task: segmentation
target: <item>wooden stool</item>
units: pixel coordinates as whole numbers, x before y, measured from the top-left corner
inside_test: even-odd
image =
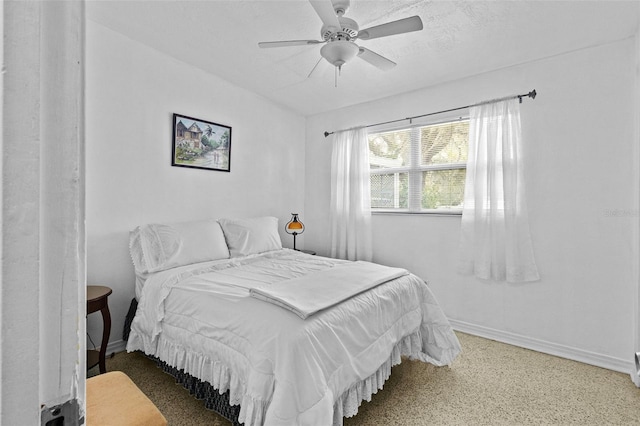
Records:
[[[86,382],[86,426],[163,426],[167,425],[166,419],[153,403],[135,384],[127,375],[119,371],[114,371],[89,378]]]

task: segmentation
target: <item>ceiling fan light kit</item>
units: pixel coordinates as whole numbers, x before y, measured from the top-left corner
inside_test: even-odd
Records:
[[[339,71],[343,65],[357,56],[365,61],[378,68],[385,71],[394,67],[396,63],[366,48],[359,46],[354,41],[358,39],[367,40],[415,31],[422,30],[423,26],[419,16],[410,17],[360,30],[357,22],[352,19],[343,16],[350,5],[350,0],[308,0],[311,4],[323,23],[320,33],[322,40],[299,40],[264,42],[257,43],[262,48],[308,45],[326,43],[320,50],[320,55]]]
[[[359,48],[355,43],[344,40],[337,40],[323,46],[320,51],[321,56],[334,66],[341,70],[342,65],[355,57],[359,52]]]

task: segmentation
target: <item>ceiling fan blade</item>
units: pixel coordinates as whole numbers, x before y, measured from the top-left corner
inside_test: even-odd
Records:
[[[263,42],[259,42],[258,45],[261,48],[288,47],[289,46],[312,45],[317,44],[324,43],[324,41],[310,40],[291,40],[289,41],[279,41]]]
[[[322,21],[324,25],[338,29],[342,27],[335,12],[331,0],[309,0],[309,1]]]
[[[402,19],[379,25],[358,31],[358,39],[366,40],[398,34],[421,30],[424,28],[420,17],[416,15],[411,17]]]
[[[370,50],[363,47],[359,47],[358,57],[384,71],[389,70],[396,66],[396,63]]]

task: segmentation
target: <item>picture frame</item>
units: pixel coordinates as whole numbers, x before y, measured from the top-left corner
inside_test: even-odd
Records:
[[[172,166],[230,172],[231,152],[231,143],[232,127],[175,113],[172,120],[173,127],[172,150]]]

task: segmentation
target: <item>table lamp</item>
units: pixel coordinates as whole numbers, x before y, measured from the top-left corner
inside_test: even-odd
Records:
[[[294,241],[293,249],[297,251],[296,244],[296,236],[304,232],[304,225],[298,218],[298,213],[292,213],[292,217],[290,221],[286,224],[285,229],[287,233],[293,235]]]

